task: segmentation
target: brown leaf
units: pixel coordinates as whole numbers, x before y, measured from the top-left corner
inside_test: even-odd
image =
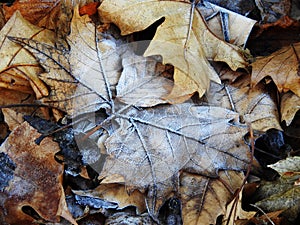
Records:
[[[48,91],[44,84],[38,77],[38,75],[42,70],[39,65],[35,58],[27,51],[20,46],[14,43],[7,38],[9,36],[21,37],[25,37],[30,38],[48,43],[54,43],[54,33],[50,31],[39,28],[31,24],[23,18],[19,12],[16,12],[10,19],[6,24],[1,31],[0,36],[0,41],[1,45],[0,50],[0,74],[2,82],[2,86],[27,93],[30,93],[30,89],[33,89],[37,96],[39,99],[39,97],[48,95]]]
[[[42,103],[52,106],[68,113],[69,116],[75,116],[83,113],[94,112],[98,109],[107,107],[110,104],[108,84],[112,87],[115,86],[120,75],[120,58],[116,51],[116,44],[109,39],[104,39],[100,41],[95,41],[96,33],[95,26],[87,15],[79,17],[78,7],[74,9],[74,14],[71,25],[71,34],[66,38],[70,47],[70,51],[63,51],[51,45],[44,44],[43,42],[37,42],[32,40],[12,37],[11,39],[20,44],[31,51],[41,63],[47,73],[43,73],[38,76],[49,86],[51,91],[50,95],[41,99]]]
[[[1,194],[1,207],[3,211],[2,216],[7,224],[16,225],[21,223],[25,225],[34,223],[35,219],[26,214],[21,210],[25,207],[30,207],[37,212],[40,217],[48,221],[55,222],[59,221],[60,215],[74,224],[77,224],[68,211],[64,197],[64,192],[62,186],[63,166],[55,161],[54,156],[59,150],[58,144],[54,142],[48,137],[44,138],[39,146],[34,142],[41,135],[25,121],[13,131],[4,143],[0,146],[0,151],[6,153],[16,165],[13,178]]]
[[[297,112],[300,108],[300,97],[291,92],[287,92],[282,95],[280,105],[281,117],[281,121],[285,121],[287,126],[289,126],[292,122]]]
[[[273,128],[281,130],[281,129],[275,96],[271,95],[263,84],[260,84],[253,88],[250,87],[250,77],[246,74],[235,82],[230,84],[224,84],[220,85],[218,84],[212,83],[209,91],[206,96],[209,104],[210,105],[222,107],[232,110],[238,113],[242,123],[250,123],[253,129],[263,131]],[[230,73],[233,71],[227,71]]]
[[[181,180],[181,184],[180,193],[182,197],[182,208],[183,224],[195,225],[210,224],[215,224],[218,216],[226,214],[226,205],[230,202],[233,197],[233,193],[241,186],[244,177],[242,173],[230,171],[226,172],[219,172],[220,177],[217,179],[213,179],[193,174],[183,173]],[[227,187],[223,184],[227,183]]]
[[[39,0],[29,0],[25,1],[19,0],[15,0],[12,6],[7,6],[5,5],[3,6],[5,14],[5,18],[8,20],[17,10],[21,13],[23,17],[31,23],[39,26],[43,26],[49,29],[55,29],[55,27],[59,13],[60,7],[60,0],[41,1]]]
[[[273,80],[277,87],[280,92],[286,92],[290,90],[296,94],[296,95],[300,96],[300,88],[299,63],[300,47],[300,43],[296,43],[289,46],[281,49],[277,51],[266,57],[260,58],[252,64],[252,68],[251,85],[254,86],[264,78],[270,76]]]
[[[140,192],[137,190],[135,190],[130,193],[127,192],[125,186],[120,184],[116,184],[110,183],[112,184],[102,184],[92,190],[78,191],[73,191],[76,195],[85,196],[87,196],[95,198],[105,199],[105,200],[110,202],[114,202],[118,204],[118,209],[124,209],[125,207],[132,206],[136,207],[139,214],[146,211],[145,198],[144,194]]]
[[[247,64],[239,52],[237,47],[226,43],[215,36],[210,32],[199,12],[196,9],[193,18],[192,30],[189,37],[187,35],[189,30],[191,5],[184,2],[143,0],[143,1],[134,0],[128,1],[123,0],[115,1],[106,0],[100,5],[99,10],[102,19],[106,22],[111,22],[116,24],[120,28],[123,35],[143,30],[164,16],[165,20],[158,28],[155,35],[144,55],[144,56],[159,55],[163,55],[163,63],[175,66],[174,74],[175,86],[168,98],[174,102],[182,101],[190,97],[194,92],[198,92],[201,97],[209,87],[209,80],[220,82],[219,78],[207,60],[224,61],[234,70],[241,67],[244,68]]]

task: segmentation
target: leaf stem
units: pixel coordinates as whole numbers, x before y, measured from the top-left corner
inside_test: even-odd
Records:
[[[100,72],[101,70],[102,74],[105,84],[107,93],[109,98],[109,102],[111,106],[112,113],[116,112],[115,111],[114,102],[112,96],[112,94],[110,86],[108,79],[103,63],[102,59],[101,52],[98,46],[99,41],[100,41],[98,37],[97,32],[96,25],[95,27],[95,45],[97,53],[97,57],[99,62]]]

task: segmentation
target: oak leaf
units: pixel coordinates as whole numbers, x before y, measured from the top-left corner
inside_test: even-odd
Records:
[[[300,88],[299,63],[300,47],[300,43],[296,43],[289,46],[285,47],[275,52],[268,56],[257,59],[252,65],[252,73],[251,77],[252,81],[251,82],[252,86],[254,86],[264,78],[270,76],[278,88],[279,92],[286,92],[290,90],[300,97]]]
[[[149,46],[143,56],[162,55],[164,64],[172,64],[175,68],[174,73],[175,87],[167,98],[171,101],[176,102],[181,102],[189,98],[193,93],[198,92],[201,97],[209,87],[209,80],[220,82],[218,77],[208,60],[225,61],[234,71],[238,68],[244,68],[247,64],[236,46],[224,42],[211,33],[200,14],[196,9],[192,18],[191,30],[189,32],[191,19],[190,18],[191,5],[185,2],[142,0],[144,1],[132,0],[128,1],[122,0],[114,1],[106,0],[100,5],[99,10],[100,15],[103,21],[115,23],[120,29],[122,35],[124,35],[143,30],[161,18],[165,18],[165,21],[158,27],[155,35]]]
[[[34,223],[35,219],[24,213],[22,209],[30,207],[43,219],[53,222],[59,222],[61,216],[73,223],[77,224],[69,212],[65,201],[65,197],[62,185],[63,167],[64,166],[55,161],[54,156],[60,150],[58,144],[54,142],[48,137],[43,139],[39,146],[34,142],[40,135],[37,131],[26,122],[15,128],[7,139],[0,147],[0,151],[8,155],[15,165],[14,174],[13,178],[0,194],[1,198],[1,203],[0,207],[3,211],[0,214],[1,221],[12,225],[21,223],[25,225],[30,225]]]

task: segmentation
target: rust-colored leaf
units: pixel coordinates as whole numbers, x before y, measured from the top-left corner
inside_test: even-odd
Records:
[[[54,160],[54,155],[60,150],[58,144],[54,142],[48,137],[43,139],[39,146],[34,141],[41,135],[26,122],[25,122],[15,128],[5,142],[0,146],[0,151],[7,154],[14,163],[16,165],[13,178],[1,194],[1,202],[0,206],[2,210],[0,216],[4,219],[4,223],[12,225],[19,225],[20,223],[24,225],[32,225],[35,219],[23,212],[24,207],[31,207],[41,218],[51,222],[58,222],[61,216],[65,218],[74,224],[77,224],[68,211],[64,197],[64,192],[62,186],[63,166]]]

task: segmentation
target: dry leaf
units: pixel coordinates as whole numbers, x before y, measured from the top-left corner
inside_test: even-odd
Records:
[[[208,101],[209,105],[223,107],[234,111],[238,113],[240,117],[240,122],[247,124],[250,123],[253,129],[263,131],[273,128],[281,130],[281,129],[277,107],[275,97],[271,95],[263,84],[260,84],[253,88],[250,87],[250,77],[246,75],[241,77],[235,82],[231,84],[224,84],[220,85],[218,84],[212,83],[209,91],[206,96]]]
[[[66,205],[64,192],[62,186],[63,166],[55,161],[54,156],[60,150],[58,144],[54,142],[48,137],[44,138],[39,146],[34,142],[41,135],[25,121],[13,130],[11,134],[1,146],[0,151],[7,154],[16,166],[13,178],[5,189],[1,193],[1,206],[2,210],[1,216],[5,222],[12,225],[16,225],[21,223],[25,225],[32,225],[35,219],[26,214],[22,211],[23,207],[30,207],[37,212],[40,217],[48,221],[55,222],[59,222],[61,216],[73,223],[77,224],[70,214]]]
[[[145,56],[158,55],[162,55],[164,64],[170,63],[175,67],[174,74],[175,86],[172,92],[167,98],[174,102],[183,101],[189,98],[194,92],[198,92],[201,97],[209,87],[209,81],[212,80],[220,83],[220,81],[216,73],[207,60],[224,61],[234,70],[238,68],[244,68],[247,64],[236,46],[228,44],[214,36],[207,27],[199,12],[196,9],[193,18],[192,29],[189,36],[188,35],[190,20],[191,5],[185,2],[142,0],[144,1],[134,0],[124,0],[114,1],[106,0],[99,6],[99,12],[102,19],[106,22],[111,22],[116,24],[124,35],[143,30],[161,18],[165,17],[165,21],[158,27],[155,35],[144,55]]]
[[[135,206],[137,209],[137,213],[140,214],[146,211],[145,198],[144,194],[143,194],[137,190],[132,191],[134,192],[129,193],[126,191],[126,187],[123,185],[110,183],[112,184],[102,184],[92,190],[78,191],[73,191],[76,195],[85,196],[87,196],[95,198],[105,199],[105,200],[110,202],[117,203],[118,205],[118,209],[123,209],[126,207],[131,206]]]
[[[230,171],[225,172],[223,171],[219,173],[219,179],[213,179],[194,174],[184,173],[181,178],[181,182],[180,193],[182,197],[182,208],[183,224],[195,225],[210,224],[216,224],[216,218],[221,215],[225,215],[226,211],[226,205],[230,202],[233,197],[233,193],[241,186],[244,177],[242,173]],[[228,188],[223,184],[227,182]]]
[[[201,14],[204,18],[210,18],[207,22],[209,29],[220,39],[224,40],[224,34],[222,26],[221,18],[220,17],[220,13],[211,18],[211,16],[217,12],[222,12],[228,14],[228,32],[230,40],[229,42],[237,46],[245,46],[250,33],[254,25],[254,24],[258,22],[247,17],[219,6],[211,3],[205,0],[203,5],[198,3],[198,8]],[[237,3],[237,1],[232,2],[226,1],[226,3],[233,4]]]
[[[281,117],[281,121],[285,121],[287,126],[289,126],[292,122],[297,112],[300,108],[300,97],[291,92],[287,92],[282,95],[280,105]]]
[[[67,112],[69,116],[74,116],[90,112],[94,112],[98,109],[108,107],[111,103],[109,99],[109,92],[106,85],[108,81],[111,86],[115,86],[120,74],[120,59],[116,51],[116,44],[110,39],[95,40],[96,36],[95,26],[87,15],[79,17],[78,7],[74,9],[74,14],[71,25],[71,34],[66,38],[70,47],[70,51],[62,51],[52,46],[26,39],[11,37],[11,39],[20,44],[31,51],[41,63],[47,72],[40,74],[40,78],[50,87],[51,91],[50,95],[41,99],[42,104],[43,103]]]
[[[158,104],[167,103],[167,101],[163,99],[169,92],[173,86],[173,82],[163,77],[160,73],[156,72],[156,65],[158,61],[154,58],[144,58],[144,57],[135,55],[133,52],[127,51],[122,56],[122,60],[123,70],[117,86],[117,98],[121,101],[125,103],[130,105],[134,105],[140,107],[151,107]]]
[[[216,176],[219,169],[226,169],[240,170],[246,167],[248,160],[248,147],[243,141],[242,136],[246,134],[248,130],[247,126],[238,124],[238,115],[231,111],[217,107],[196,106],[188,103],[172,106],[161,106],[154,108],[139,110],[132,108],[125,107],[120,114],[116,113],[120,127],[106,140],[106,146],[108,155],[101,176],[108,176],[114,174],[122,175],[125,179],[127,184],[139,187],[145,187],[165,181],[182,169],[210,176]]]
[[[252,79],[251,83],[253,87],[264,78],[270,76],[273,80],[277,87],[280,92],[286,92],[290,90],[300,97],[300,90],[299,63],[300,47],[300,43],[296,43],[289,46],[285,47],[277,51],[266,57],[260,58],[252,64],[252,73],[251,77]]]
[[[296,157],[289,157],[283,160],[281,160],[274,164],[267,166],[277,171],[278,173],[283,174],[287,172],[298,172],[300,175],[300,157],[298,156],[294,156]]]
[[[38,98],[49,94],[47,88],[41,80],[37,76],[42,70],[34,57],[27,51],[15,43],[12,42],[6,37],[11,36],[20,37],[24,37],[48,43],[54,43],[54,33],[50,31],[39,28],[31,24],[22,17],[19,12],[16,12],[10,19],[6,24],[1,31],[0,36],[0,41],[1,45],[0,50],[0,72],[1,80],[6,79],[4,87],[12,89],[22,91],[28,94],[30,90],[29,87],[31,86]],[[16,88],[12,88],[12,87],[16,85]]]

